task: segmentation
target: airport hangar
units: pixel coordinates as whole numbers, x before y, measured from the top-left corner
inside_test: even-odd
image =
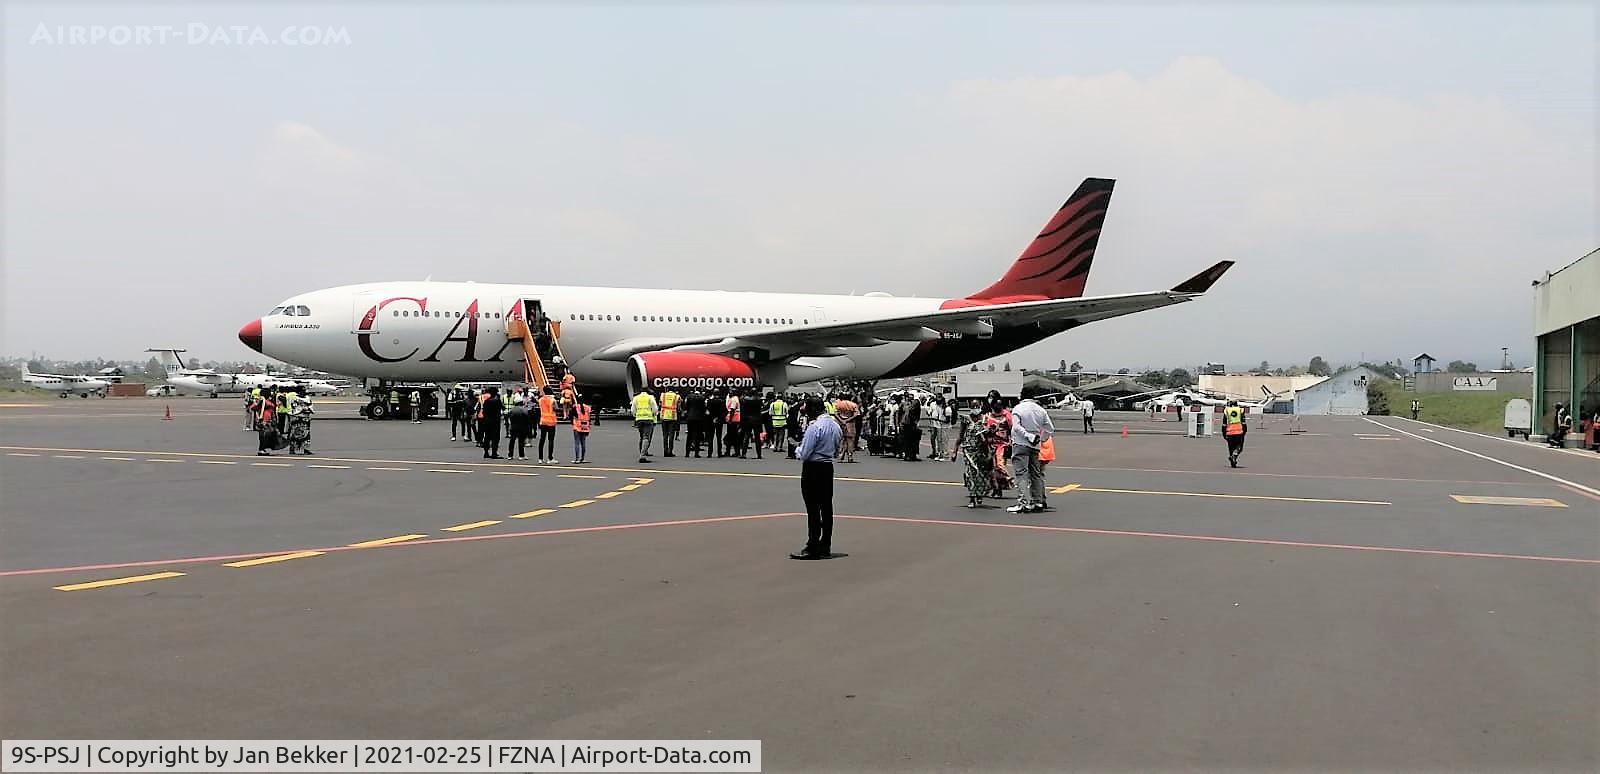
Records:
[[[1541,427],[1548,428],[1556,402],[1581,409],[1584,416],[1591,416],[1600,405],[1600,249],[1596,249],[1564,267],[1534,280],[1536,353],[1534,411]]]

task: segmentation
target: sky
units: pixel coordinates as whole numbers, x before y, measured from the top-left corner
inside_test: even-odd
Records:
[[[994,281],[1085,176],[1119,180],[1087,288],[1091,295],[1167,288],[1223,257],[1239,263],[1204,300],[1083,327],[1005,358],[1020,367],[1079,361],[1087,368],[1304,363],[1314,354],[1339,362],[1433,356],[1498,364],[1502,346],[1523,366],[1532,356],[1532,280],[1599,246],[1596,193],[1596,13],[1594,4],[883,4],[627,4],[369,3],[342,4],[6,4],[5,11],[3,354],[141,360],[146,347],[178,346],[207,361],[251,358],[236,330],[293,293],[352,282],[421,279],[962,297]]]

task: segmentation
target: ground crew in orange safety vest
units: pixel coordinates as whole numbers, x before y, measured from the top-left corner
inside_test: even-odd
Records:
[[[1229,400],[1223,412],[1223,432],[1227,445],[1230,466],[1236,468],[1239,456],[1242,451],[1247,430],[1245,422],[1245,411],[1243,407],[1239,406],[1236,400]]]
[[[668,387],[662,394],[660,398],[660,422],[662,433],[664,457],[675,457],[674,449],[679,434],[680,424],[679,417],[680,395]]]
[[[538,401],[539,414],[538,423],[538,438],[536,452],[539,464],[556,464],[555,429],[558,423],[557,402],[550,389],[547,385]]]
[[[587,442],[591,429],[592,406],[580,402],[575,404],[572,413],[572,428],[574,453],[573,464],[586,464]]]

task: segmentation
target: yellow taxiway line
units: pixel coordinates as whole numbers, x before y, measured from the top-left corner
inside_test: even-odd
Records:
[[[168,571],[157,573],[96,581],[58,586],[53,587],[56,591],[77,591],[128,584],[183,576],[185,573]]]
[[[1560,501],[1550,498],[1526,498],[1516,497],[1452,495],[1451,498],[1457,502],[1465,504],[1481,504],[1492,505],[1546,507],[1564,508],[1569,507]]]
[[[322,555],[325,552],[317,551],[301,551],[275,555],[235,562],[226,563],[222,566],[234,568],[243,568]]]
[[[546,508],[542,508],[522,513],[512,514],[507,518],[520,519],[532,518],[557,512],[556,509]]]
[[[424,538],[426,534],[408,534],[385,538],[372,540],[349,544],[348,547],[355,548],[364,548],[388,545]]]
[[[1248,472],[1233,470],[1192,470],[1054,465],[1050,469],[1102,472],[1143,472],[1191,475],[1216,475],[1331,480],[1370,480],[1439,483],[1497,484],[1511,486],[1540,486],[1535,483],[1479,480],[1467,481],[1452,480]],[[445,460],[415,460],[313,456],[306,458],[306,462],[343,462],[373,465],[367,470],[411,470],[405,467],[378,467],[402,465],[460,466],[477,469],[525,467],[517,463],[495,462],[461,462]],[[584,470],[597,472],[642,473],[661,475],[770,479],[796,481],[800,475],[793,473],[778,473],[681,469],[652,469],[585,466]],[[962,481],[869,478],[865,477],[836,476],[835,482],[963,487]],[[3,445],[0,450],[18,450],[22,452],[58,452],[109,455],[149,453],[134,450],[64,447],[44,447]],[[234,454],[218,452],[172,452],[164,452],[171,457],[188,457],[249,460],[257,458],[255,454]],[[634,478],[635,482],[651,483],[655,478]],[[554,470],[576,470],[569,466],[556,466]],[[125,459],[120,457],[101,457],[101,459]],[[1600,490],[1591,490],[1593,494],[1600,495]],[[1569,484],[1565,479],[1554,479]]]
[[[591,499],[581,499],[567,503],[560,506],[562,508],[576,508],[591,504],[595,501]]]
[[[492,525],[500,523],[500,520],[484,520],[480,521],[461,524],[443,528],[446,532],[460,532]]]

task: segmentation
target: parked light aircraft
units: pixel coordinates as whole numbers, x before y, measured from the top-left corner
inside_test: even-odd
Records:
[[[77,375],[37,374],[31,372],[27,365],[23,365],[21,371],[22,380],[27,387],[48,392],[54,392],[63,398],[75,393],[82,398],[87,398],[89,394],[97,393],[104,398],[110,381]]]
[[[523,325],[553,332],[577,381],[586,389],[701,388],[772,386],[779,389],[829,378],[873,379],[927,374],[991,358],[1087,323],[1193,300],[1208,290],[1233,264],[1225,260],[1166,291],[1082,297],[1115,181],[1087,178],[1046,224],[1001,279],[970,295],[955,299],[897,298],[878,293],[862,296],[600,287],[571,287],[460,282],[384,282],[328,288],[293,296],[239,330],[239,339],[256,352],[305,367],[382,381],[521,381],[528,372],[529,337],[514,332]]]
[[[168,348],[146,350],[155,353],[166,374],[166,383],[177,390],[215,397],[222,395],[241,395],[255,388],[273,386],[282,387],[293,386],[306,393],[314,395],[333,394],[340,388],[327,380],[303,379],[274,374],[220,373],[212,369],[192,369],[184,367],[182,357],[183,349]],[[159,394],[158,390],[147,391],[151,394]]]

